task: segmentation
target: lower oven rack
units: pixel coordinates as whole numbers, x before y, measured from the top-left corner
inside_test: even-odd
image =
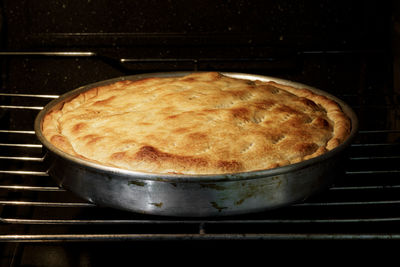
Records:
[[[90,241],[94,242],[115,241],[182,241],[279,240],[372,240],[400,239],[400,216],[398,212],[400,205],[400,170],[399,165],[400,129],[392,128],[382,129],[380,125],[364,127],[360,123],[361,129],[356,139],[349,149],[345,176],[337,178],[332,188],[301,203],[280,209],[247,215],[195,219],[191,218],[178,218],[144,215],[97,207],[78,198],[67,191],[58,187],[47,174],[43,164],[44,152],[32,129],[0,129],[0,242],[73,242]],[[14,119],[33,121],[38,111],[56,95],[0,94],[2,115]],[[398,113],[398,107],[389,104],[381,106],[363,104],[362,106],[352,105],[363,123],[366,110],[372,114],[374,109]],[[357,103],[358,95],[338,95],[350,104]]]

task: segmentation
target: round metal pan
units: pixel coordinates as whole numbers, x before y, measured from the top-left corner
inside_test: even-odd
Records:
[[[310,196],[332,185],[334,178],[343,174],[344,151],[348,147],[355,135],[358,127],[357,117],[351,108],[341,100],[325,92],[303,84],[266,76],[238,73],[222,73],[228,76],[252,80],[273,81],[299,88],[306,88],[336,101],[351,120],[352,128],[350,135],[343,143],[336,148],[320,156],[301,162],[273,169],[238,173],[214,175],[187,175],[147,173],[130,171],[98,164],[80,159],[65,153],[51,144],[42,134],[42,122],[45,115],[52,110],[61,108],[64,102],[89,89],[123,80],[135,80],[151,77],[174,77],[187,75],[191,72],[173,72],[169,73],[153,73],[121,77],[84,86],[69,92],[52,101],[38,114],[34,126],[37,137],[47,150],[45,160],[48,164],[48,172],[58,183],[62,187],[73,192],[82,198],[97,205],[154,215],[199,217],[240,214],[267,210],[289,205],[303,201]]]

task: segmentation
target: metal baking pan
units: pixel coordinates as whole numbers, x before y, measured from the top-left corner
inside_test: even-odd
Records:
[[[135,80],[151,77],[174,77],[187,75],[191,72],[173,72],[169,73],[153,73],[121,77],[84,86],[69,92],[50,102],[37,116],[34,127],[37,137],[47,150],[45,161],[48,165],[48,174],[58,182],[59,186],[71,191],[82,198],[96,205],[155,215],[198,217],[241,214],[269,210],[303,201],[312,195],[331,186],[335,177],[343,175],[344,171],[343,164],[345,149],[349,146],[357,131],[358,125],[357,117],[351,108],[341,100],[325,92],[303,84],[266,76],[238,73],[222,73],[228,76],[252,80],[273,81],[299,88],[307,88],[317,93],[328,97],[336,101],[351,120],[352,126],[350,136],[338,147],[320,156],[302,162],[272,169],[238,173],[211,175],[195,175],[163,174],[136,172],[102,165],[80,159],[65,153],[51,144],[42,134],[42,122],[45,115],[52,110],[61,108],[64,102],[89,89],[123,80]]]

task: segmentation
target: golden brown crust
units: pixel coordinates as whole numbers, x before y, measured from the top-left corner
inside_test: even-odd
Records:
[[[61,109],[53,111],[46,115],[43,122],[43,133],[48,140],[62,150],[72,155],[107,165],[130,170],[159,173],[203,174],[231,173],[267,169],[294,163],[317,156],[336,147],[345,140],[351,129],[350,122],[337,103],[327,97],[316,94],[307,89],[299,89],[273,82],[252,81],[232,78],[213,72],[208,73],[194,73],[183,77],[173,78],[150,78],[137,81],[124,81],[91,89],[84,93],[65,103]]]

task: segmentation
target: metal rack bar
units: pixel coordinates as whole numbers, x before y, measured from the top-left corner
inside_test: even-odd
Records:
[[[96,56],[96,53],[92,52],[82,51],[54,51],[56,52],[50,51],[45,51],[41,52],[35,51],[0,51],[0,56],[7,56],[11,57],[17,56],[30,57],[34,56],[59,57],[89,57]]]
[[[0,200],[0,205],[19,206],[38,207],[36,206],[45,207],[94,207],[97,205],[83,202],[82,203],[64,202],[50,202],[30,201],[26,201]],[[306,207],[317,206],[323,207],[326,206],[362,206],[377,205],[400,204],[400,200],[379,200],[377,201],[358,201],[336,202],[325,202],[307,203],[297,204],[296,206]]]
[[[70,208],[71,207],[77,208],[88,207],[95,207],[95,205],[93,204],[87,203],[81,202],[83,203],[63,202],[51,202],[31,201],[22,201],[2,200],[4,201],[0,201],[0,205],[17,206],[41,207],[66,207]]]
[[[286,234],[274,234],[256,233],[254,234],[79,234],[71,235],[65,234],[43,235],[6,235],[0,236],[0,242],[67,242],[71,241],[75,242],[80,241],[95,241],[99,242],[110,241],[116,242],[123,241],[160,241],[183,240],[189,240],[193,241],[198,240],[212,241],[223,240],[301,240],[389,240],[400,240],[400,234],[347,234],[343,233],[337,234],[292,234],[294,233]]]
[[[0,105],[0,108],[7,109],[23,109],[38,110],[42,110],[43,108],[43,106],[28,106],[12,105]]]
[[[65,189],[53,186],[46,186],[48,187],[42,186],[30,186],[12,185],[0,185],[0,189],[9,190],[14,190],[31,191],[46,192],[51,191],[58,192],[65,191]]]
[[[9,160],[26,161],[30,161],[43,162],[44,160],[44,158],[32,157],[18,157],[4,156],[0,156],[0,160]]]
[[[4,93],[0,93],[0,96],[9,97],[21,97],[38,98],[45,98],[54,99],[59,97],[59,95],[50,95],[32,94],[20,94]]]
[[[0,218],[0,222],[4,223],[15,224],[44,225],[100,225],[141,224],[203,224],[203,226],[211,224],[285,224],[293,224],[316,223],[320,224],[343,223],[366,223],[396,222],[400,222],[400,217],[391,217],[379,218],[371,217],[369,218],[343,218],[333,219],[269,219],[251,220],[247,219],[235,220],[220,220],[216,221],[208,220],[134,220],[126,219],[122,220],[108,219],[79,220],[69,219],[24,219],[4,218]]]
[[[29,171],[11,170],[0,170],[0,174],[5,174],[20,175],[24,175],[39,176],[43,176],[45,177],[50,176],[44,171]]]
[[[41,148],[44,147],[40,144],[23,144],[7,143],[0,143],[0,147],[15,147],[32,148]]]
[[[0,133],[18,134],[25,134],[34,135],[35,133],[35,131],[27,130],[28,131],[20,130],[12,130],[0,129]]]

